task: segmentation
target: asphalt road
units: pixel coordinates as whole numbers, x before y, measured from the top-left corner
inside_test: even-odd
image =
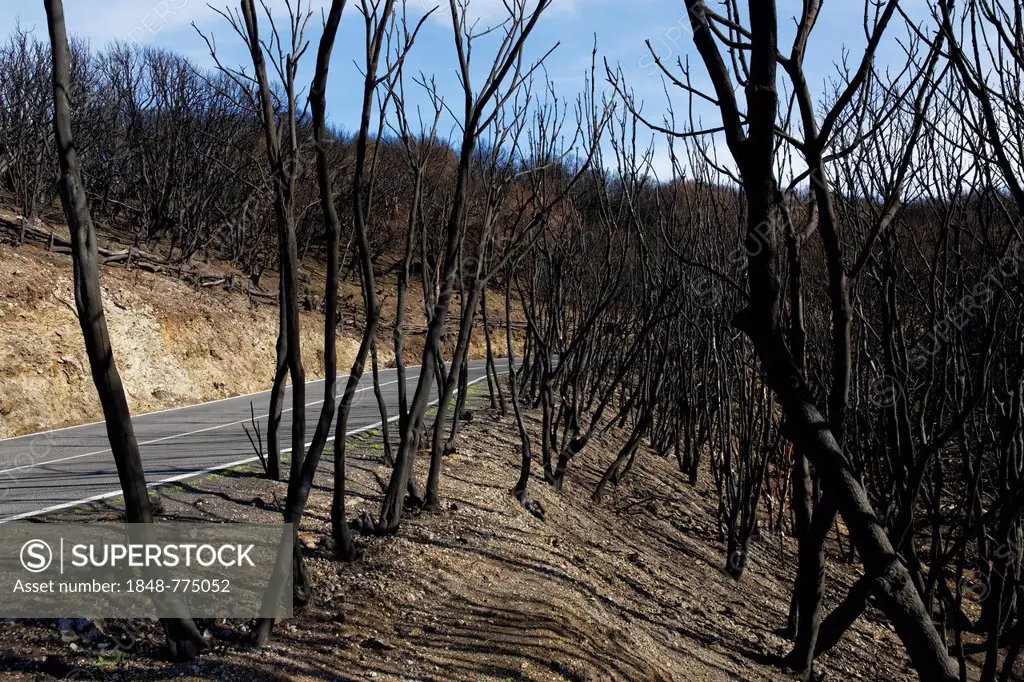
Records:
[[[103,422],[37,433],[0,441],[0,524],[120,495],[120,487]],[[149,486],[155,486],[258,461],[242,426],[250,424],[250,403],[265,436],[270,392],[262,392],[179,408],[137,415],[132,418]],[[362,377],[348,422],[348,436],[380,426],[380,415],[369,376]],[[323,380],[306,384],[306,438],[311,439],[323,400]],[[380,371],[381,389],[388,406],[389,421],[397,419],[398,380],[394,368]],[[288,452],[291,421],[291,393],[288,389],[282,421],[280,445]],[[485,380],[485,361],[469,362],[469,383]],[[419,375],[419,367],[407,369],[407,384],[410,400]],[[347,377],[340,377],[338,389],[339,399]],[[436,402],[436,386],[432,386],[431,401]]]

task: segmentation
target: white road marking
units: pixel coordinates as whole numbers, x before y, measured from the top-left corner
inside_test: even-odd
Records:
[[[131,415],[133,420],[148,416],[210,405],[228,401],[250,398],[271,392],[272,389],[248,394],[243,394],[197,403],[139,413]],[[0,444],[13,440],[63,431],[83,427],[100,425],[104,423],[104,419],[92,422],[72,425],[0,439]],[[325,379],[316,379],[306,383],[307,388],[323,383]],[[421,365],[405,365],[405,371],[420,369]],[[379,373],[397,372],[397,368],[382,368]],[[349,375],[338,378],[339,384],[343,382]]]
[[[132,415],[133,421],[144,417],[181,410],[206,406],[232,400],[237,400],[256,397],[272,391],[266,390],[248,394],[243,394],[197,403],[139,413]],[[8,441],[59,432],[67,430],[105,424],[103,419],[98,421],[72,425],[0,439],[0,444]],[[307,388],[316,384],[323,383],[324,379],[312,380],[306,384]]]
[[[16,521],[82,505],[88,503],[122,496],[122,491],[118,490],[92,496],[85,498],[7,517],[0,519],[0,524]],[[178,475],[147,484],[147,489],[200,476],[226,469],[232,468],[258,461],[256,456],[211,467],[201,470]],[[381,426],[383,421],[378,422],[346,432],[346,437],[372,430]],[[467,388],[486,379],[487,375],[485,370],[485,375],[466,383]],[[388,418],[388,424],[397,421],[401,415],[396,415]],[[428,407],[439,403],[439,398],[429,402]],[[291,452],[291,448],[281,450],[282,454]],[[452,396],[457,395],[459,390],[455,390]],[[303,446],[308,448],[311,443],[307,443]]]
[[[46,465],[69,461],[110,452],[110,447],[91,452],[5,469],[0,470],[0,474],[5,474],[11,472],[45,466]],[[139,447],[187,436],[220,429],[248,422],[251,419],[243,419],[237,421],[206,427],[192,431],[167,436],[138,443]],[[306,408],[323,403],[323,399],[304,404]],[[356,393],[372,389],[373,385],[356,390]],[[379,385],[382,387],[399,383],[397,380]],[[282,409],[282,413],[291,412],[293,408]],[[262,420],[270,416],[266,414],[256,418]]]

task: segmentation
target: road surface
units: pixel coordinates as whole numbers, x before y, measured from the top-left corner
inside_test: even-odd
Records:
[[[100,422],[0,440],[0,524],[122,495],[104,424]],[[250,403],[265,436],[270,393],[264,392],[138,415],[132,417],[146,476],[150,487],[258,461],[242,426],[250,425]],[[380,415],[368,372],[360,383],[348,421],[348,435],[380,427]],[[323,380],[306,383],[306,440],[311,439],[323,402]],[[388,407],[389,420],[397,420],[398,379],[395,369],[380,371],[381,389]],[[291,416],[291,390],[287,390],[280,435],[282,451],[289,451]],[[468,382],[472,384],[486,379],[484,361],[469,362]],[[419,367],[407,369],[407,384],[410,399],[419,375]],[[347,377],[338,378],[339,400]],[[431,393],[432,405],[437,399],[435,384]]]

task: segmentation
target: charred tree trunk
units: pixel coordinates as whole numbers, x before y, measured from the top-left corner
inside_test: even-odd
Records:
[[[766,383],[779,399],[787,424],[787,435],[817,470],[827,494],[832,495],[864,562],[866,572],[879,581],[879,605],[888,616],[922,679],[952,682],[959,678],[956,670],[904,565],[900,562],[859,481],[836,438],[817,405],[774,322],[778,287],[773,271],[772,212],[776,191],[772,168],[778,103],[776,80],[778,51],[776,8],[774,2],[751,3],[750,74],[746,90],[748,108],[744,127],[730,76],[717,46],[703,0],[687,0],[694,43],[707,69],[717,95],[728,145],[738,166],[746,195],[749,305],[735,316],[734,324],[751,338],[764,370]]]
[[[367,224],[368,202],[364,193],[369,132],[378,77],[377,69],[385,38],[386,28],[393,12],[394,0],[386,0],[379,14],[366,18],[366,54],[360,128],[356,143],[356,161],[352,182],[352,203],[355,234],[363,294],[365,320],[363,334],[339,408],[334,441],[334,490],[331,513],[332,530],[338,558],[347,561],[355,561],[362,554],[354,545],[345,512],[346,478],[345,461],[347,422],[360,379],[364,371],[368,354],[374,345],[381,314],[381,306],[376,294],[376,284]]]
[[[268,419],[267,434],[267,475],[270,480],[280,481],[280,446],[279,431],[283,408],[288,371],[287,358],[287,343],[284,296],[283,286],[279,290],[278,302],[279,306],[279,329],[275,352],[275,373],[271,390]]]
[[[92,376],[102,406],[107,434],[125,501],[126,522],[150,524],[153,520],[141,458],[124,389],[116,366],[102,304],[96,236],[83,184],[76,142],[72,131],[71,90],[71,58],[61,0],[46,0],[45,7],[51,48],[55,134],[60,169],[59,192],[71,235],[76,310],[82,331]],[[183,602],[174,601],[178,617],[161,619],[171,654],[174,658],[186,660],[193,658],[209,646],[198,631]]]
[[[491,410],[497,409],[500,416],[504,416],[506,412],[506,403],[499,372],[497,371],[496,362],[493,350],[491,332],[487,314],[486,287],[481,292],[481,319],[484,330],[486,349],[486,368]],[[511,336],[510,321],[506,320],[506,335],[510,340]]]

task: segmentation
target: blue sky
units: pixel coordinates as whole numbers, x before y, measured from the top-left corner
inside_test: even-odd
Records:
[[[690,59],[697,84],[707,82],[692,47],[683,0],[554,0],[531,39],[531,54],[536,56],[561,43],[546,63],[547,71],[562,96],[573,100],[587,71],[596,34],[599,56],[623,68],[628,84],[644,102],[644,114],[658,120],[666,107],[660,77],[644,45],[647,39],[665,62]],[[88,39],[95,49],[117,39],[173,49],[203,66],[213,66],[206,47],[191,23],[216,38],[221,60],[230,65],[246,64],[246,56],[237,37],[203,0],[64,0],[69,32]],[[825,83],[844,56],[844,47],[855,55],[864,42],[862,27],[863,4],[846,0],[826,2],[807,56],[809,82],[817,92],[826,92]],[[357,73],[353,64],[361,47],[362,20],[355,10],[357,0],[349,0],[335,52],[329,95],[329,117],[334,125],[350,130],[355,126],[358,103]],[[455,96],[457,87],[450,19],[444,10],[427,22],[410,59],[413,70],[435,76],[444,94]],[[0,7],[0,26],[7,34],[17,22],[46,38],[45,17],[42,0],[4,0]],[[778,2],[783,46],[787,45],[801,3],[792,0]],[[897,25],[880,52],[881,59],[897,69],[905,60],[895,38],[905,36],[905,28]],[[470,6],[483,25],[503,13],[502,0],[472,0]],[[319,33],[319,8],[330,4],[325,0],[312,0],[316,13],[308,34],[311,44],[306,63],[312,65]],[[433,6],[436,0],[409,0],[410,15],[416,15]],[[703,108],[697,111],[707,125],[718,125],[714,110]],[[918,16],[924,9],[922,0],[905,3]],[[271,0],[274,10],[284,12],[285,0]],[[481,68],[487,57],[481,46],[478,58]],[[676,108],[685,110],[684,99],[679,96]],[[305,71],[302,80],[308,83],[309,71]],[[660,166],[665,165],[663,150]]]

